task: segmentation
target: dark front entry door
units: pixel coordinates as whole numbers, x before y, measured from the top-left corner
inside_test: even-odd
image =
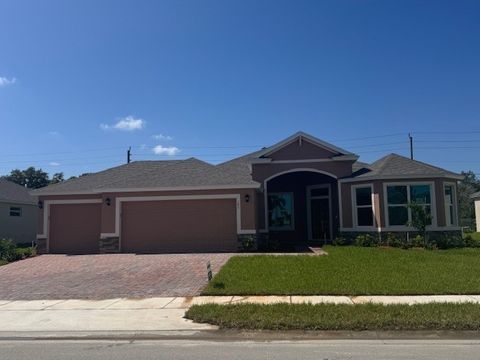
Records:
[[[308,229],[309,240],[326,240],[331,238],[331,233],[330,204],[331,201],[330,196],[330,185],[318,185],[307,187],[307,199]]]

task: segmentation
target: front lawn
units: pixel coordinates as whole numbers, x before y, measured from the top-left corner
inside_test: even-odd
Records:
[[[316,305],[304,304],[275,304],[271,305],[249,304],[224,305],[212,304],[192,306],[186,313],[186,317],[196,322],[214,324],[224,328],[230,328],[260,330],[384,330],[480,330],[480,305],[476,304],[437,304],[405,305],[379,305],[374,304],[346,305],[320,304]]]
[[[231,258],[203,291],[203,295],[357,295],[397,295],[420,294],[480,294],[480,249],[470,248],[432,251],[412,249],[345,247],[326,246],[327,256],[239,256]]]
[[[2,260],[0,260],[0,261],[0,266],[5,265],[9,262]]]

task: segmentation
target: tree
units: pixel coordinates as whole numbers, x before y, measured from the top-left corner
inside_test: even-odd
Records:
[[[426,211],[425,207],[415,202],[412,202],[407,205],[411,212],[411,220],[406,225],[416,228],[419,232],[423,233],[425,246],[428,242],[427,237],[427,229],[426,231],[427,226],[431,224],[432,218],[431,214]]]
[[[464,179],[458,182],[458,209],[459,213],[460,225],[467,226],[472,226],[474,222],[475,216],[474,202],[471,198],[472,194],[480,190],[480,181],[472,171],[462,171],[461,173],[464,177]]]
[[[62,182],[65,180],[63,172],[58,172],[60,173],[54,173],[51,180],[50,179],[50,184],[54,184]]]
[[[26,187],[28,188],[35,189],[43,187],[49,185],[49,178],[48,174],[41,169],[35,169],[34,167],[30,167],[24,170],[15,169],[11,171],[10,175],[4,176],[5,179]]]

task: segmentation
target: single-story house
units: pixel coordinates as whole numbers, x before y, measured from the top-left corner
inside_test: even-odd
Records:
[[[37,199],[29,193],[29,189],[4,179],[0,179],[0,239],[9,239],[16,243],[33,243],[36,238],[37,210]]]
[[[458,174],[395,154],[388,155],[371,164],[359,162],[356,154],[302,132],[298,132],[277,144],[217,165],[213,165],[195,158],[165,161],[137,161],[46,187],[35,191],[39,198],[38,246],[40,251],[54,253],[87,253],[124,252],[147,253],[236,251],[239,245],[266,237],[295,244],[318,243],[331,240],[340,232],[373,232],[377,233],[414,230],[406,225],[411,217],[409,202],[420,203],[432,216],[430,231],[458,231],[456,183],[463,177]]]
[[[476,231],[479,232],[480,232],[480,192],[477,192],[472,195],[473,202],[474,201],[475,210],[476,226]]]

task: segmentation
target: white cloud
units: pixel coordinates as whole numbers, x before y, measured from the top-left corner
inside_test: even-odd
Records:
[[[114,130],[129,131],[140,130],[144,128],[146,123],[143,119],[139,118],[136,118],[130,115],[124,118],[121,118],[118,122],[113,125],[104,124],[100,124],[100,128],[104,130]]]
[[[168,135],[158,134],[157,135],[153,135],[152,138],[154,138],[156,140],[166,140],[168,141],[173,140],[173,137]]]
[[[52,166],[60,166],[61,164],[57,162],[50,162],[49,165]]]
[[[163,147],[162,145],[158,145],[153,148],[153,152],[157,155],[167,155],[172,156],[177,154],[180,150],[179,148],[173,146],[169,147]]]
[[[16,78],[12,77],[14,78],[9,79],[6,77],[1,77],[0,75],[0,87],[2,87],[10,85],[15,83],[16,82]]]

